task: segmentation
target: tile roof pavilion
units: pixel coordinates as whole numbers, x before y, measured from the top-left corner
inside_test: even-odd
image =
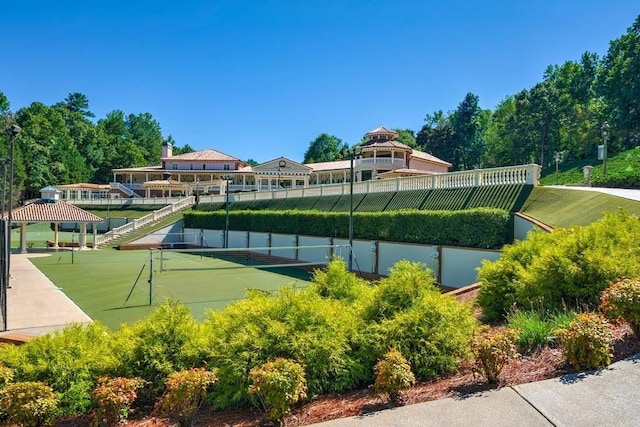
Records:
[[[79,223],[81,230],[79,240],[79,248],[86,248],[86,224],[103,222],[102,218],[66,202],[59,200],[59,195],[60,191],[50,185],[40,190],[42,198],[12,210],[11,219],[12,223],[19,223],[21,228],[20,249],[21,253],[26,253],[26,227],[27,223],[48,222],[54,223],[54,248],[58,248],[58,223],[65,222]],[[8,213],[4,212],[3,218],[8,216]]]

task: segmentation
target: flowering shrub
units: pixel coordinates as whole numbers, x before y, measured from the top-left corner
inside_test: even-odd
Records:
[[[627,278],[621,278],[616,282],[611,284],[603,292],[600,299],[600,309],[608,318],[618,320],[623,320],[628,323],[636,337],[640,339],[640,278],[635,278],[631,279]]]
[[[157,409],[162,413],[177,420],[180,425],[190,425],[194,415],[200,407],[206,395],[208,386],[217,380],[215,373],[201,368],[196,368],[187,370],[175,372],[169,375],[166,384],[166,390],[157,405]]]
[[[472,338],[471,345],[472,351],[475,356],[474,372],[484,376],[489,383],[497,383],[499,374],[507,361],[508,360],[519,356],[516,347],[516,343],[519,331],[514,329],[505,328],[507,329],[492,330],[488,325],[482,325],[474,334]]]
[[[137,396],[136,390],[143,386],[144,382],[139,378],[124,378],[120,377],[114,378],[102,377],[98,379],[98,385],[94,390],[92,394],[97,403],[98,408],[96,416],[99,423],[101,422],[109,426],[113,426],[126,419],[131,405]]]
[[[290,411],[291,405],[302,399],[306,398],[306,382],[303,367],[295,361],[283,358],[277,358],[275,360],[253,368],[250,372],[250,376],[253,383],[249,389],[250,393],[258,396],[262,404],[268,412],[269,419],[279,425],[283,425],[284,418]]]
[[[556,333],[561,342],[563,354],[567,361],[569,363],[579,370],[586,369],[595,369],[601,366],[611,364],[610,359],[613,348],[612,349],[613,337],[611,327],[605,318],[598,314],[586,312],[578,314],[575,320],[566,328],[559,329]]]
[[[14,370],[10,368],[6,367],[1,364],[0,365],[0,389],[7,385],[13,380]]]
[[[374,385],[374,391],[378,394],[387,393],[391,401],[399,405],[404,404],[399,392],[412,386],[415,382],[415,377],[411,370],[411,365],[398,350],[390,349],[377,363],[375,367],[376,379]]]
[[[6,418],[7,424],[19,424],[23,426],[37,426],[46,425],[55,417],[58,407],[59,395],[52,390],[48,385],[38,382],[17,382],[8,385],[0,390],[0,419]]]

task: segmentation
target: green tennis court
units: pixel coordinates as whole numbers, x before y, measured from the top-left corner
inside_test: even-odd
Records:
[[[307,286],[311,273],[300,269],[288,267],[259,269],[222,261],[217,269],[185,269],[177,271],[161,271],[157,251],[152,255],[150,250],[122,251],[106,249],[95,251],[57,252],[48,257],[30,259],[45,275],[94,320],[100,320],[112,329],[118,329],[122,323],[132,323],[147,315],[168,298],[176,299],[190,308],[196,319],[203,319],[207,309],[220,309],[245,296],[248,289],[271,291],[286,285]],[[197,264],[199,260],[195,257],[191,262]],[[152,304],[149,306],[150,287]]]

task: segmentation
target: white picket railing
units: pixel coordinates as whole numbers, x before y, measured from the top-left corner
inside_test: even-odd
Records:
[[[438,189],[476,187],[495,185],[537,185],[540,173],[540,166],[533,164],[526,165],[465,171],[391,179],[373,180],[353,183],[353,194],[359,194],[394,191],[403,191],[425,189]],[[128,199],[120,200],[116,199],[80,200],[68,201],[77,204],[109,204],[113,207],[129,204],[155,204],[170,203],[169,205],[97,237],[95,244],[99,246],[111,240],[145,226],[164,217],[194,204],[194,196],[183,198],[154,198]],[[285,189],[273,191],[264,191],[236,193],[229,195],[229,201],[250,201],[300,197],[314,197],[350,194],[351,188],[350,183],[346,183],[312,186],[305,188]],[[198,198],[200,203],[226,202],[227,195],[202,195]]]
[[[99,246],[104,244],[119,237],[146,226],[154,222],[181,210],[189,207],[194,204],[194,196],[190,196],[179,200],[171,204],[142,217],[136,219],[120,227],[111,230],[95,238],[95,245]]]

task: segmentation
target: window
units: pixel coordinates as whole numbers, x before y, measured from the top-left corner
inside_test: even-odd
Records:
[[[227,171],[230,170],[230,165],[228,164],[224,164],[224,165],[223,169]]]
[[[178,168],[178,167],[177,163],[172,163],[171,165],[171,169],[173,170],[177,170]]]
[[[206,164],[202,164],[202,170],[205,170],[206,168]]]
[[[190,170],[193,170],[194,169],[194,165],[192,164],[190,164]]]

